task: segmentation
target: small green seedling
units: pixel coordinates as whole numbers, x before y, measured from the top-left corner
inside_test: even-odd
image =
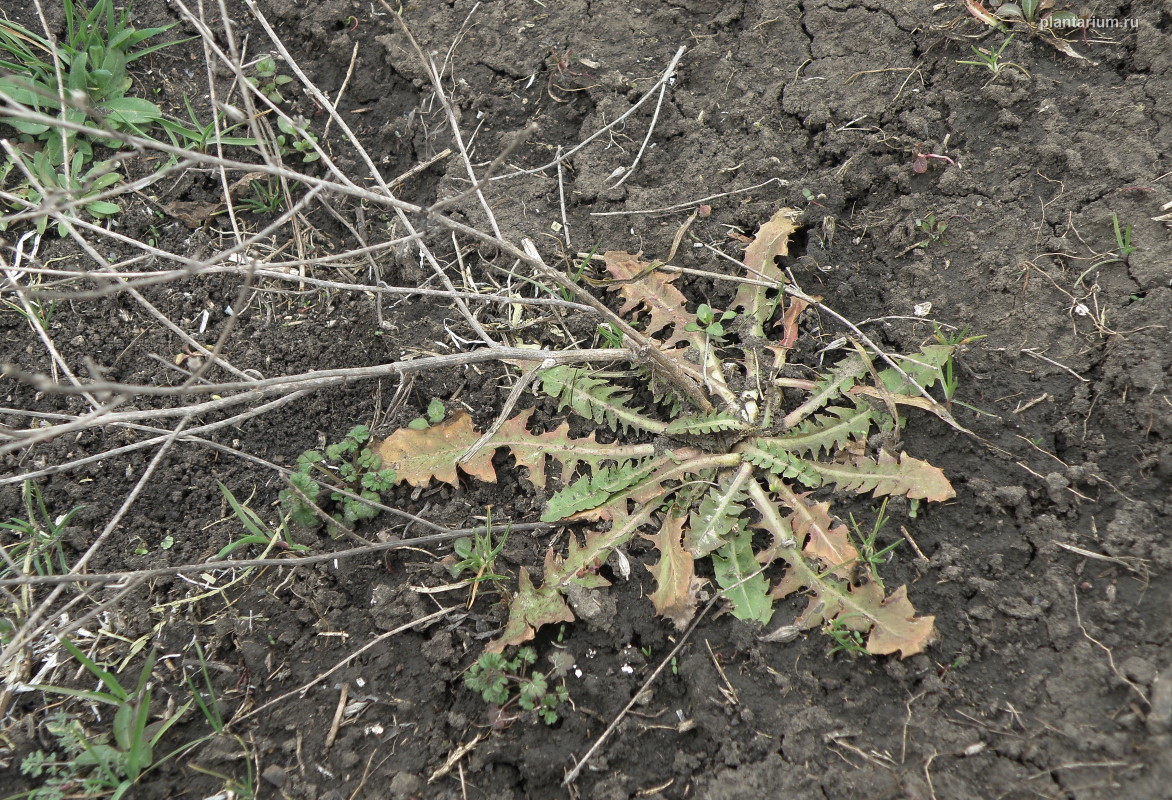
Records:
[[[279,89],[293,82],[293,78],[286,75],[279,74],[276,60],[270,57],[266,57],[257,62],[254,66],[256,75],[247,78],[248,82],[255,87],[267,98],[275,104],[284,103],[285,99]]]
[[[184,749],[189,750],[214,737],[219,737],[222,742],[233,740],[244,757],[239,759],[245,771],[244,777],[223,774],[195,764],[189,764],[196,771],[217,778],[223,782],[224,790],[219,796],[226,798],[240,798],[246,800],[256,797],[255,773],[249,747],[240,735],[230,733],[209,671],[207,658],[199,642],[195,642],[198,683],[192,675],[187,673],[185,682],[189,693],[198,710],[210,727],[212,734],[192,743]],[[270,634],[269,641],[275,646],[276,642]]]
[[[245,126],[247,122],[241,122],[231,125],[225,125],[225,112],[216,112],[216,119],[205,124],[200,122],[198,115],[189,98],[185,94],[184,99],[185,108],[191,127],[186,126],[177,120],[165,118],[158,120],[159,126],[163,128],[173,145],[203,153],[208,151],[211,146],[218,142],[225,146],[233,146],[256,147],[257,139],[249,137],[234,137],[225,135],[236,129]],[[220,131],[217,139],[217,123],[219,123]]]
[[[822,631],[833,640],[834,644],[828,654],[833,655],[839,652],[845,652],[853,656],[867,655],[864,636],[861,632],[848,626],[843,617],[837,617],[823,625]]]
[[[958,331],[946,332],[937,325],[934,334],[934,339],[941,345],[952,348],[952,352],[941,367],[941,384],[947,403],[951,404],[959,387],[959,377],[956,373],[955,366],[955,353],[962,347],[985,339],[986,335],[971,335],[968,325]]]
[[[213,560],[222,560],[239,548],[254,545],[262,547],[277,546],[281,549],[291,551],[305,551],[310,548],[291,542],[287,526],[283,523],[275,530],[270,527],[245,503],[240,503],[231,491],[222,482],[216,481],[219,489],[236,516],[247,530],[248,534],[232,541],[218,552]]]
[[[551,688],[544,673],[536,671],[528,672],[538,656],[532,647],[525,646],[519,648],[511,660],[502,653],[484,652],[465,674],[465,686],[479,693],[485,702],[497,708],[491,709],[495,727],[504,728],[519,718],[520,714],[510,713],[514,705],[524,711],[532,712],[549,726],[558,721],[557,707],[569,700],[569,694],[563,683]]]
[[[5,310],[16,314],[26,319],[35,332],[47,330],[56,309],[57,300],[51,300],[43,299],[34,291],[43,282],[41,276],[29,276],[27,287],[33,290],[22,299],[0,299],[0,310]],[[5,229],[4,220],[0,219],[0,230]],[[0,169],[0,184],[3,184],[3,171]]]
[[[12,194],[26,202],[10,204],[19,209],[36,208],[45,211],[59,210],[64,217],[77,218],[76,210],[79,206],[94,219],[103,220],[116,214],[122,209],[116,203],[96,197],[123,178],[110,161],[101,161],[86,169],[87,160],[85,152],[80,148],[74,152],[67,169],[59,172],[46,150],[38,150],[31,159],[21,154],[26,179],[15,187]],[[50,213],[37,213],[36,230],[43,235],[49,226]],[[59,220],[55,228],[59,236],[65,237],[68,232],[66,222]],[[0,180],[16,166],[10,159],[0,170]],[[0,218],[0,231],[6,228],[10,220]]]
[[[1131,253],[1135,252],[1137,248],[1131,244],[1132,232],[1132,226],[1128,223],[1121,229],[1120,223],[1117,214],[1112,214],[1113,227],[1117,245],[1121,260],[1126,261]]]
[[[280,207],[282,200],[282,193],[277,179],[270,177],[263,181],[255,179],[248,182],[253,194],[240,200],[240,205],[251,213],[259,215],[276,212]]]
[[[1112,223],[1117,249],[1115,253],[1106,254],[1108,257],[1095,263],[1081,273],[1075,281],[1075,286],[1081,286],[1085,278],[1096,269],[1111,263],[1127,263],[1130,255],[1139,248],[1132,245],[1132,228],[1130,224],[1121,225],[1117,214],[1112,213]]]
[[[1011,67],[1018,70],[1028,78],[1032,77],[1024,67],[1014,62],[1002,61],[1002,55],[1005,49],[1013,39],[1015,34],[1011,34],[999,48],[995,50],[972,46],[971,49],[975,55],[976,60],[957,60],[956,63],[963,65],[969,65],[986,68],[993,74],[986,86],[996,79],[1006,69]]]
[[[57,714],[47,727],[68,760],[56,760],[43,750],[38,750],[22,760],[21,771],[26,775],[43,780],[42,786],[31,795],[37,798],[72,796],[95,797],[109,795],[116,799],[125,796],[143,774],[155,764],[154,749],[168,730],[180,720],[195,701],[190,700],[160,719],[151,722],[151,681],[155,658],[153,654],[146,659],[133,690],[124,687],[116,677],[99,665],[68,640],[61,639],[61,645],[99,682],[101,689],[91,691],[45,685],[32,687],[38,690],[114,707],[112,722],[113,742],[108,737],[87,731],[79,720],[63,712]]]
[[[568,277],[576,284],[581,283],[585,274],[587,267],[593,260],[601,246],[601,242],[596,242],[589,252],[583,256],[579,253],[582,258],[575,266],[568,257],[564,258],[568,268],[567,273]],[[563,287],[559,289],[559,293],[562,299],[569,302],[574,300],[574,294],[570,289]]]
[[[926,217],[915,219],[914,224],[916,231],[927,237],[913,246],[924,249],[933,244],[939,242],[945,245],[950,244],[943,237],[948,227],[947,221],[937,219],[935,213],[930,213]]]
[[[301,154],[303,163],[311,163],[318,160],[321,156],[314,147],[318,142],[318,137],[306,128],[307,122],[303,119],[299,119],[293,122],[281,117],[278,121],[278,127],[281,133],[276,136],[276,141],[283,154],[296,153]]]
[[[718,316],[714,310],[706,304],[699,304],[696,313],[696,322],[688,323],[685,327],[685,331],[697,331],[702,332],[711,339],[719,343],[723,343],[726,331],[723,323],[730,321],[736,317],[736,313],[732,311],[726,311]]]
[[[69,571],[64,552],[62,541],[65,530],[74,516],[83,507],[79,506],[62,515],[55,517],[49,512],[39,487],[29,479],[22,484],[22,497],[25,507],[25,518],[11,518],[9,522],[0,524],[0,531],[11,532],[0,536],[14,535],[17,541],[6,547],[6,566],[0,568],[0,576],[11,577],[12,565],[18,565],[22,573],[41,575],[62,574]]]
[[[857,549],[859,553],[859,564],[866,569],[868,578],[886,591],[886,587],[879,573],[879,567],[888,561],[887,557],[902,541],[898,540],[880,549],[877,545],[878,536],[889,520],[887,513],[888,500],[885,498],[879,506],[874,523],[869,531],[864,532],[852,512],[849,516],[853,533],[853,543],[857,543]]]
[[[381,468],[381,458],[367,446],[371,436],[370,429],[362,425],[354,427],[341,442],[328,446],[324,452],[309,450],[297,458],[297,470],[289,477],[297,492],[291,489],[281,492],[279,499],[294,522],[305,527],[316,527],[322,523],[314,508],[306,503],[305,498],[320,507],[324,495],[341,509],[335,517],[339,522],[350,523],[378,516],[378,509],[357,499],[353,495],[378,503],[382,493],[393,487],[398,478],[394,470]]]
[[[433,398],[430,402],[426,411],[426,417],[418,417],[410,421],[406,426],[413,430],[424,430],[443,421],[446,415],[446,409],[442,401],[437,398]]]
[[[617,349],[623,347],[624,341],[624,337],[621,331],[617,330],[612,324],[606,322],[598,324],[597,331],[601,348],[606,349]]]
[[[449,568],[451,574],[455,579],[466,573],[471,573],[472,589],[468,603],[469,609],[474,605],[480,584],[486,581],[500,582],[508,580],[508,576],[496,573],[495,560],[502,550],[508,538],[508,529],[495,543],[492,534],[491,506],[489,505],[484,532],[455,540],[453,547],[454,553],[460,560]]]

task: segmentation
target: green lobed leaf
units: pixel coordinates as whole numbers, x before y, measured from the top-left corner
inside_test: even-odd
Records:
[[[700,416],[686,416],[675,419],[666,426],[665,433],[673,435],[705,435],[720,432],[748,430],[751,426],[744,420],[737,416],[725,413],[716,412],[712,414]]]
[[[920,386],[925,389],[930,388],[943,379],[943,369],[955,350],[955,346],[936,344],[926,346],[919,352],[910,356],[902,356],[897,359],[901,369]],[[918,390],[893,368],[887,368],[877,373],[885,389],[894,394],[909,394],[915,396],[919,394]]]
[[[700,558],[722,547],[736,531],[740,520],[744,513],[744,477],[729,474],[710,489],[690,515],[688,528],[684,538],[684,546],[694,558]]]
[[[796,453],[792,453],[766,440],[759,440],[754,443],[742,445],[742,455],[749,462],[779,476],[799,481],[810,488],[819,488],[825,480],[815,467],[816,462],[808,461]]]
[[[651,469],[660,462],[653,458],[637,462],[628,462],[596,468],[593,473],[584,474],[551,497],[541,517],[542,522],[552,522],[569,517],[576,513],[596,508],[603,505],[612,497],[631,487],[648,475]]]
[[[732,614],[741,620],[758,622],[763,625],[769,622],[773,613],[772,599],[768,593],[768,584],[754,556],[751,534],[742,525],[719,550],[712,554],[715,576],[725,595],[733,604]]]
[[[542,390],[548,395],[557,399],[559,410],[569,407],[577,414],[614,430],[626,432],[633,428],[659,433],[664,430],[664,423],[653,420],[640,413],[642,408],[629,406],[630,390],[613,385],[604,379],[592,376],[584,369],[567,365],[560,365],[542,372]]]
[[[783,449],[790,452],[818,456],[824,451],[834,452],[852,440],[860,440],[866,437],[872,424],[872,411],[866,406],[860,404],[850,408],[838,406],[828,407],[815,416],[809,418],[782,435],[774,437],[758,437],[756,445]]]

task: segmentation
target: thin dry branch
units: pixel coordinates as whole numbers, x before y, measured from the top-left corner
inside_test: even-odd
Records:
[[[317,371],[268,379],[202,385],[197,387],[168,387],[96,381],[77,387],[62,386],[43,375],[29,374],[10,366],[5,368],[0,375],[20,378],[39,390],[49,393],[72,395],[91,391],[143,396],[181,396],[197,392],[218,394],[240,391],[257,396],[269,391],[310,388],[317,389],[360,380],[491,361],[530,361],[549,362],[550,366],[563,363],[613,361],[629,359],[633,354],[628,348],[556,351],[500,347],[438,356],[433,356],[367,367],[356,367]],[[224,401],[238,401],[240,395],[197,406],[151,411],[139,418],[185,414],[195,409],[200,413],[238,403]]]
[[[162,444],[114,515],[86,550],[71,567],[70,573],[80,573],[118,527],[167,455],[190,418],[190,414],[180,420],[172,432]],[[0,653],[0,669],[7,665],[16,654],[46,633],[54,624],[52,619],[41,622],[51,612],[64,589],[63,585],[57,587],[33,610],[12,635],[8,643]]]
[[[128,581],[144,581],[162,577],[209,571],[215,572],[264,567],[300,567],[380,553],[398,549],[409,549],[444,543],[461,537],[513,531],[550,531],[556,526],[544,523],[519,523],[495,525],[490,529],[486,526],[449,530],[430,522],[423,521],[443,532],[396,541],[378,542],[344,550],[307,556],[296,556],[210,561],[141,570],[109,573],[70,573],[50,575],[23,575],[18,578],[0,579],[0,587],[19,586],[39,586],[73,584],[122,584]]]

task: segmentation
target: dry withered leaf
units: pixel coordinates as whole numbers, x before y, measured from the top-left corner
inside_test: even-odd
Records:
[[[193,230],[200,228],[207,224],[216,213],[225,208],[224,203],[193,201],[172,201],[167,203],[160,204],[159,208],[168,215],[180,221],[189,228]]]
[[[653,542],[662,555],[655,565],[644,565],[656,579],[657,587],[649,596],[658,614],[670,619],[679,630],[684,629],[695,614],[698,602],[697,583],[694,572],[694,560],[682,544],[685,517],[672,514],[665,519],[657,534],[642,534],[643,537]]]
[[[394,433],[380,444],[377,451],[385,467],[394,469],[400,479],[414,486],[424,486],[433,478],[454,486],[458,484],[457,461],[480,437],[473,427],[471,418],[465,411],[458,411],[443,422],[422,430],[403,428]],[[496,482],[496,474],[492,464],[494,449],[485,447],[467,463],[459,465],[469,474],[487,482]]]
[[[797,213],[794,209],[783,207],[776,212],[772,218],[759,229],[753,241],[746,249],[743,261],[747,267],[759,274],[775,280],[781,280],[784,276],[774,263],[775,257],[788,254],[788,240],[798,227],[793,220]]]

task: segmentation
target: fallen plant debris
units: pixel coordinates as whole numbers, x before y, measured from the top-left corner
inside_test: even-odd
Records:
[[[569,365],[551,365],[540,372],[540,390],[577,415],[621,436],[617,443],[600,443],[594,434],[572,438],[567,421],[544,434],[529,430],[530,408],[503,422],[482,447],[473,448],[482,437],[464,411],[424,430],[399,429],[377,447],[384,466],[410,485],[423,486],[435,480],[458,486],[458,468],[481,481],[496,482],[493,454],[506,447],[539,491],[548,485],[547,457],[558,463],[562,488],[549,497],[541,521],[586,524],[585,536],[572,535],[565,552],[547,551],[541,584],[522,567],[504,631],[488,648],[496,652],[532,639],[541,626],[575,619],[563,596],[571,585],[593,590],[610,584],[598,571],[614,551],[638,535],[654,543],[661,559],[648,567],[657,583],[650,597],[656,612],[683,628],[695,613],[703,582],[696,576],[695,561],[710,556],[715,579],[737,618],[765,625],[771,621],[776,601],[803,592],[810,600],[791,628],[822,629],[863,642],[868,653],[911,655],[922,651],[934,635],[934,617],[917,615],[903,586],[889,594],[859,566],[865,559],[851,541],[848,529],[812,491],[821,488],[940,502],[956,496],[945,474],[929,463],[871,442],[899,439],[899,404],[930,408],[923,391],[943,381],[955,347],[936,343],[900,360],[902,367],[877,368],[875,355],[856,343],[853,353],[812,379],[784,377],[787,357],[798,339],[798,318],[810,301],[769,289],[762,279],[780,284],[784,276],[773,260],[787,253],[795,212],[783,208],[761,228],[745,252],[744,271],[757,282],[741,284],[731,309],[718,313],[705,304],[692,313],[671,274],[624,251],[604,254],[610,289],[623,297],[622,315],[643,314],[643,332],[678,371],[704,389],[716,412],[685,411],[687,398],[654,373],[648,382],[659,414],[636,405],[633,378],[645,372],[600,373]],[[625,443],[632,431],[656,437],[651,442]],[[777,564],[782,568],[776,581],[765,574]],[[778,323],[770,322],[784,301],[785,309]]]

